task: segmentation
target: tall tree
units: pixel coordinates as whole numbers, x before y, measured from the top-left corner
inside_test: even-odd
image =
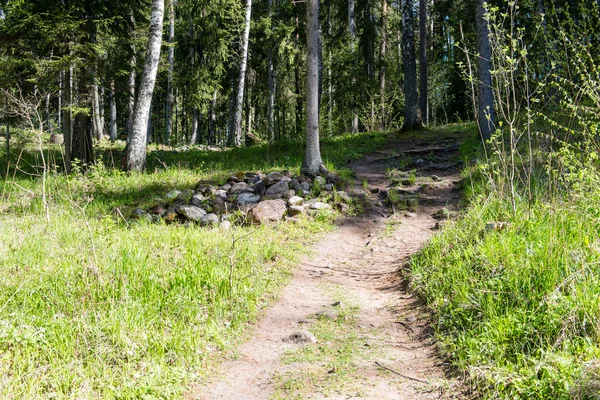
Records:
[[[305,175],[313,177],[326,171],[321,158],[319,138],[319,49],[320,42],[319,37],[319,0],[307,0],[307,66],[306,101],[307,106],[306,115],[306,139],[305,156],[302,164],[301,171]]]
[[[353,60],[355,61],[356,54],[357,40],[357,35],[355,15],[355,0],[348,0],[348,27],[350,39],[351,52],[353,56]],[[353,92],[352,96],[352,116],[351,129],[352,133],[357,133],[359,129],[359,122],[358,113],[355,95]],[[352,74],[352,84],[351,88],[354,90],[356,83],[356,78],[354,74]]]
[[[415,48],[414,35],[413,0],[402,0],[402,49],[404,80],[405,109],[404,118],[404,123],[401,129],[402,132],[413,129],[418,129],[422,128],[422,123],[419,106],[419,97],[417,89],[418,81],[417,77]]]
[[[429,121],[429,99],[428,76],[428,57],[427,52],[428,48],[427,31],[427,4],[429,0],[420,0],[419,9],[419,13],[420,51],[419,63],[420,71],[420,108],[422,120],[425,125],[427,125]]]
[[[386,67],[387,45],[387,21],[388,15],[387,4],[387,0],[382,0],[381,21],[381,29],[380,56],[379,85],[380,99],[380,129],[385,131],[386,125],[385,127],[386,122],[385,117],[386,109]]]
[[[164,13],[164,0],[153,0],[147,51],[145,63],[136,104],[133,125],[133,131],[128,140],[125,163],[125,169],[129,171],[141,171],[145,168],[146,158],[146,146],[148,126],[148,121],[152,99],[160,57],[162,38],[162,32]]]
[[[174,62],[174,55],[175,47],[174,49],[175,27],[175,4],[174,0],[169,0],[169,19],[168,42],[169,45],[168,50],[168,55],[167,59],[168,63],[167,90],[166,113],[165,136],[165,144],[169,144],[172,128],[173,113],[172,112],[174,100],[173,78]]]
[[[109,84],[109,93],[110,115],[110,140],[113,141],[117,139],[117,106],[115,88],[115,81],[111,80]]]
[[[229,144],[239,148],[242,144],[242,122],[243,116],[244,96],[249,44],[252,4],[252,0],[246,0],[245,26],[241,44],[241,56],[239,74],[237,85],[237,95],[234,103],[234,116],[233,131],[230,133]]]
[[[489,140],[494,132],[496,117],[493,100],[493,95],[491,69],[491,49],[489,37],[489,30],[486,7],[487,0],[478,0],[477,4],[476,19],[476,28],[478,60],[478,123],[481,136],[485,140]]]
[[[269,40],[267,67],[268,73],[268,87],[269,95],[268,93],[267,124],[267,135],[270,141],[275,141],[274,121],[275,122],[274,114],[276,91],[276,69],[274,61],[274,54],[275,50],[270,37]],[[273,27],[273,20],[274,16],[273,11],[273,0],[268,0],[268,12],[269,22]]]

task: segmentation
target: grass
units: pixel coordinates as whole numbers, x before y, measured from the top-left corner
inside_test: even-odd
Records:
[[[228,232],[191,226],[125,222],[113,213],[118,206],[145,207],[172,188],[192,188],[199,179],[222,179],[240,170],[297,170],[302,157],[303,143],[289,142],[278,145],[216,152],[195,150],[177,151],[151,150],[148,173],[127,175],[110,166],[120,158],[121,147],[115,146],[101,150],[103,162],[86,173],[69,176],[51,172],[46,178],[45,205],[36,152],[14,146],[13,163],[20,156],[22,168],[0,181],[0,366],[0,397],[7,399],[55,399],[88,398],[101,399],[180,398],[188,384],[210,369],[224,352],[233,348],[243,335],[244,329],[270,302],[288,277],[292,262],[318,234],[332,228],[330,217],[257,228],[237,227]],[[380,133],[340,137],[323,143],[323,155],[329,167],[340,171],[349,159],[381,146],[385,139]],[[46,156],[60,163],[56,148],[48,148]],[[239,239],[232,248],[233,237]]]
[[[459,221],[449,221],[445,227],[418,256],[412,259],[410,277],[412,287],[435,313],[434,323],[442,353],[469,376],[480,397],[490,399],[600,399],[600,250],[598,214],[600,203],[597,189],[589,188],[582,192],[576,190],[551,194],[554,186],[540,174],[536,174],[535,199],[530,203],[523,190],[517,194],[516,211],[512,213],[510,200],[500,192],[489,189],[488,181],[480,175],[466,171],[465,180],[468,206]],[[508,222],[503,230],[485,230],[487,222]],[[466,155],[477,156],[464,149]]]

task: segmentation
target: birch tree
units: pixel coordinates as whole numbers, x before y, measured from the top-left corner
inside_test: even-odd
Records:
[[[484,140],[489,140],[495,129],[495,122],[496,118],[493,100],[493,95],[491,69],[491,50],[489,36],[489,28],[486,16],[486,0],[478,0],[477,4],[476,19],[477,53],[478,51],[478,124],[481,135]]]
[[[135,109],[132,134],[130,135],[127,146],[125,165],[125,169],[129,171],[141,171],[145,168],[146,158],[146,145],[148,124],[148,120],[160,57],[162,38],[162,32],[164,13],[164,0],[153,0],[148,43],[146,58]]]

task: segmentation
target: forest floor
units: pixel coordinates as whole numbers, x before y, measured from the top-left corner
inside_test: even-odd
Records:
[[[371,153],[349,165],[356,175],[355,185],[369,188],[372,194],[365,199],[365,213],[339,220],[335,231],[326,235],[296,269],[290,282],[277,301],[251,331],[251,339],[234,352],[210,375],[213,379],[191,388],[185,399],[261,399],[431,399],[464,398],[460,381],[453,377],[444,361],[438,357],[427,310],[408,290],[406,276],[402,273],[408,259],[426,244],[440,223],[435,216],[452,214],[457,210],[460,194],[457,187],[460,177],[459,132],[444,137],[429,132],[416,136],[390,139],[382,151]],[[412,171],[412,178],[399,192],[408,196],[415,195],[417,201],[399,202],[388,193],[394,184],[390,181],[390,171],[395,168]],[[315,335],[316,343],[303,336],[307,331]]]

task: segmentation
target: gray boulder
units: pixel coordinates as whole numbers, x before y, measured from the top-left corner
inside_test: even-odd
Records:
[[[199,223],[203,226],[215,226],[219,224],[219,218],[216,214],[212,213],[204,215],[201,219]]]
[[[288,214],[292,217],[300,215],[305,213],[305,211],[304,207],[295,205],[294,206],[290,206],[288,210]]]
[[[288,203],[291,206],[299,206],[303,204],[304,200],[302,197],[296,196],[292,196],[294,197],[289,198]]]
[[[276,222],[280,221],[283,217],[286,211],[286,205],[284,201],[280,200],[267,200],[260,203],[249,212],[249,216],[252,221],[257,224],[263,224],[269,222]]]
[[[263,181],[261,180],[254,184],[253,189],[255,194],[260,196],[264,195],[267,189],[267,187]]]
[[[182,205],[175,208],[175,210],[178,214],[191,221],[198,222],[207,214],[206,211],[198,207],[190,205]]]
[[[260,196],[252,193],[246,192],[242,192],[244,193],[240,193],[236,199],[236,204],[241,205],[252,203],[258,203],[260,200]]]
[[[289,190],[288,182],[286,181],[279,181],[271,186],[266,190],[265,195],[267,198],[274,199],[283,197]]]
[[[281,181],[283,178],[284,177],[283,174],[276,172],[270,172],[264,180],[266,185],[269,186]]]
[[[200,207],[202,204],[206,199],[202,194],[196,193],[198,194],[193,195],[190,201],[190,204],[195,206]]]
[[[229,193],[233,194],[237,194],[245,190],[245,189],[249,189],[249,185],[245,182],[237,182],[239,183],[234,183],[229,190]]]

